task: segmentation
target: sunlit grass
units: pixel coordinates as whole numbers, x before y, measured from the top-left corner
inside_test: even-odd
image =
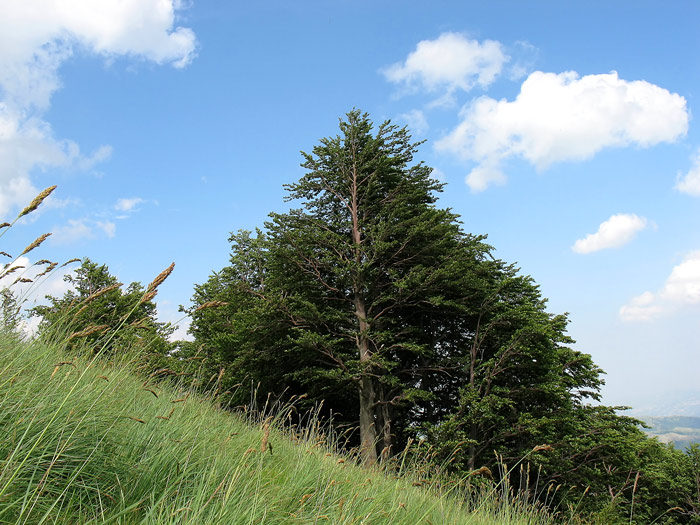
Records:
[[[409,474],[395,480],[388,472],[362,468],[346,457],[331,453],[333,446],[314,424],[302,430],[285,428],[283,411],[258,423],[216,406],[214,400],[188,392],[187,385],[156,384],[137,375],[129,361],[107,364],[98,359],[63,356],[58,347],[34,342],[25,343],[0,335],[0,436],[0,522],[5,523],[325,523],[545,523],[541,513],[511,503],[502,505],[497,497],[479,504],[468,502],[481,510],[471,514],[455,490],[417,487]]]

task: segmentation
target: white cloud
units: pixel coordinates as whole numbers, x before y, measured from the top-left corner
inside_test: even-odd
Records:
[[[86,219],[69,219],[67,224],[63,226],[55,227],[52,232],[51,242],[62,245],[75,243],[82,240],[95,238],[95,233],[93,227],[87,224]]]
[[[700,196],[700,150],[698,150],[691,169],[684,175],[678,179],[675,189],[693,196]]]
[[[118,199],[116,205],[115,203],[114,209],[121,212],[128,213],[132,211],[140,204],[145,203],[144,199],[137,197],[131,198],[122,198]]]
[[[52,94],[61,86],[58,71],[62,63],[71,57],[77,50],[111,59],[123,56],[183,67],[194,58],[196,45],[195,36],[189,28],[174,27],[175,15],[181,3],[176,0],[81,0],[50,2],[43,0],[9,0],[0,3],[0,128],[0,217],[7,216],[13,208],[27,203],[38,191],[31,179],[32,170],[70,166],[86,170],[109,157],[112,148],[103,145],[90,155],[83,154],[75,141],[55,139],[50,124],[41,118],[49,107]]]
[[[386,68],[382,72],[388,81],[407,86],[410,90],[421,87],[431,92],[445,89],[449,95],[458,90],[469,91],[477,84],[482,87],[486,87],[493,82],[501,71],[508,58],[499,42],[491,40],[480,41],[471,40],[460,33],[442,33],[436,40],[424,40],[418,43],[415,50],[411,52],[403,63],[396,63]]]
[[[669,313],[680,308],[695,305],[700,305],[700,250],[689,253],[682,262],[673,268],[662,289],[658,293],[647,292],[630,300],[628,304],[623,306],[619,313],[621,318],[626,321],[649,321],[665,313]]]
[[[647,291],[639,296],[632,298],[628,304],[621,307],[619,314],[622,319],[626,321],[647,321],[651,320],[660,314],[663,309],[657,304],[655,304],[655,295],[651,292]]]
[[[633,214],[617,214],[612,216],[601,224],[596,233],[588,234],[585,238],[577,240],[571,249],[577,253],[586,254],[609,248],[617,248],[631,241],[638,232],[644,229],[647,225],[647,219]]]
[[[700,251],[696,251],[691,253],[678,265],[674,267],[661,293],[662,297],[673,302],[685,304],[700,304]]]
[[[422,135],[429,129],[429,125],[423,111],[415,109],[408,112],[401,114],[398,118],[406,123],[409,129],[413,134]]]
[[[605,148],[634,145],[647,147],[663,142],[671,142],[687,133],[689,117],[684,97],[645,81],[626,81],[619,78],[616,72],[579,77],[574,71],[557,74],[537,71],[527,76],[515,101],[497,100],[485,96],[478,98],[462,109],[460,123],[452,132],[436,143],[437,150],[451,153],[466,161],[478,164],[465,179],[473,191],[482,191],[492,184],[504,183],[505,178],[501,163],[509,157],[522,157],[541,171],[556,162],[585,160]]]
[[[106,234],[108,238],[113,238],[116,233],[116,223],[109,221],[98,221],[96,226]]]

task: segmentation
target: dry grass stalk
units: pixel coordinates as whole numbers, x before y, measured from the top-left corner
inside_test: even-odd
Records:
[[[208,308],[214,308],[219,307],[226,306],[230,303],[222,301],[207,301],[195,309],[195,312]]]
[[[31,251],[36,248],[45,241],[48,237],[52,235],[51,233],[45,233],[40,236],[36,239],[29,245],[28,245],[20,255],[21,256]]]
[[[546,445],[539,445],[535,446],[532,450],[532,452],[545,451],[551,451],[555,449],[552,446],[548,445],[544,444]]]
[[[33,281],[33,280],[28,278],[18,277],[13,283],[13,285],[19,283],[32,283]]]
[[[56,188],[56,186],[50,186],[43,191],[32,200],[27,207],[23,209],[17,217],[19,219],[32,212],[37,209],[47,196],[48,197]]]
[[[30,204],[21,211],[17,218],[18,219],[32,212],[37,209],[42,202],[55,190],[57,186],[55,185],[45,189],[41,192],[32,200]]]
[[[272,447],[269,443],[270,425],[270,418],[267,418],[263,424],[263,438],[262,438],[260,451],[263,453],[269,448],[271,455],[272,453]]]
[[[79,258],[74,258],[67,261],[60,266],[61,268],[66,266],[75,262],[81,262],[81,259]]]
[[[174,406],[169,413],[168,416],[156,416],[156,418],[164,420],[169,420],[170,418],[173,414],[175,410]]]
[[[153,291],[161,285],[173,271],[175,264],[173,261],[170,266],[160,273],[149,285],[147,289],[149,291]]]
[[[189,396],[189,391],[183,398],[179,398],[171,401],[171,403],[178,403],[183,402],[187,400]]]
[[[17,266],[13,266],[4,272],[3,273],[2,277],[4,277],[11,274],[17,270],[26,268],[24,267],[26,266],[18,265]]]
[[[226,478],[224,478],[218,485],[213,493],[204,505],[204,507],[208,506],[214,498],[219,491],[223,486],[226,480]]]
[[[42,259],[33,264],[37,265],[41,265],[50,264],[53,262],[47,259]]]
[[[142,388],[142,389],[151,393],[157,398],[159,397],[157,393],[153,390],[149,388],[145,387]]]
[[[52,379],[60,368],[65,365],[70,365],[76,369],[76,365],[72,362],[61,362],[56,364],[52,373],[50,377],[50,379]]]
[[[138,422],[142,424],[144,424],[147,422],[143,420],[142,419],[130,416],[125,416],[132,420]]]
[[[55,269],[58,264],[59,263],[53,262],[51,262],[46,268],[43,272],[39,273],[36,277],[41,277],[49,273]]]
[[[110,325],[92,325],[81,331],[75,332],[68,337],[67,342],[75,338],[86,337],[92,335],[96,333],[102,332],[108,329]]]
[[[146,302],[150,301],[156,296],[157,292],[157,290],[153,290],[144,294],[141,299],[139,304],[142,304]]]
[[[76,312],[75,317],[79,316],[88,306],[88,304],[103,295],[122,286],[122,283],[117,283],[101,289],[91,294],[85,299],[81,302],[85,304]]]
[[[0,255],[3,255],[7,257],[12,258],[12,256],[8,253],[4,251],[0,251]]]
[[[488,478],[489,479],[493,480],[493,475],[491,471],[488,467],[484,466],[482,466],[482,467],[476,470],[471,472],[469,475],[471,478],[471,476],[480,475]]]

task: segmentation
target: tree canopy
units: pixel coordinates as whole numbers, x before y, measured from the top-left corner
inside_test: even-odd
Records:
[[[39,333],[55,338],[63,339],[68,349],[88,348],[92,351],[108,355],[128,349],[162,355],[166,353],[170,345],[167,339],[173,329],[156,319],[156,306],[140,283],[134,282],[125,288],[109,271],[108,267],[85,258],[74,272],[66,275],[64,279],[71,287],[62,297],[45,296],[50,304],[33,307],[30,314],[40,317]]]

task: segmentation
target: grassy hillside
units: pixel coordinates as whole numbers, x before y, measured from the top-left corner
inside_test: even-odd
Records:
[[[184,385],[170,387],[140,378],[128,362],[110,364],[63,355],[54,347],[18,342],[0,333],[0,487],[0,523],[251,523],[386,523],[427,524],[548,523],[541,514],[500,498],[495,492],[468,505],[447,488],[424,488],[409,474],[400,478],[354,465],[350,459],[333,454],[323,435],[309,430],[301,433],[286,429],[279,417],[254,424],[217,407],[211,400],[188,393]]]

